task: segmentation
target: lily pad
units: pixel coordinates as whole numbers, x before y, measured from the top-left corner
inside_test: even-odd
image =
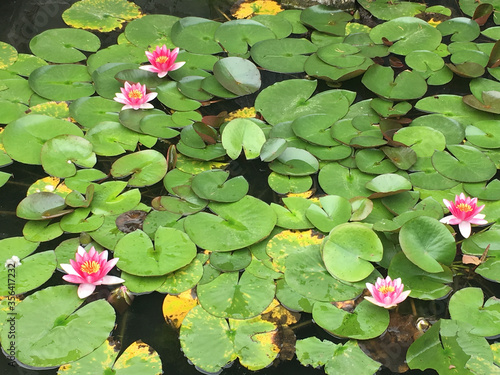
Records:
[[[139,187],[152,185],[162,180],[167,171],[167,163],[165,157],[157,151],[153,150],[144,150],[123,156],[114,162],[111,168],[111,174],[115,177],[124,177],[133,174],[128,183],[129,186]]]
[[[239,201],[232,203],[223,203],[213,202],[208,205],[209,209],[216,214],[215,215],[204,212],[200,212],[187,217],[184,224],[186,232],[197,245],[202,248],[214,251],[230,251],[246,247],[263,239],[270,233],[276,223],[276,216],[273,210],[265,203],[253,197],[247,195]]]
[[[389,312],[365,300],[360,303],[357,305],[353,312],[348,312],[328,302],[318,302],[314,304],[312,313],[314,320],[319,326],[337,336],[359,339],[367,339],[379,336],[385,331],[389,324]]]
[[[345,29],[347,22],[351,20],[352,16],[348,13],[340,10],[334,10],[330,7],[323,5],[313,5],[303,11],[300,18],[301,22],[316,29],[317,30],[328,34],[341,36],[345,35]]]
[[[256,277],[249,273],[245,272],[240,277],[238,272],[223,273],[212,281],[208,283],[198,286],[197,291],[198,296],[201,306],[208,312],[213,315],[218,317],[238,319],[248,319],[256,316],[263,312],[273,300],[276,286],[273,279],[263,279]]]
[[[80,51],[95,52],[100,48],[100,40],[96,35],[84,30],[65,28],[60,29],[49,29],[37,35],[31,39],[29,46],[33,54],[47,61],[55,63],[74,63],[86,59],[86,55]]]
[[[444,225],[437,220],[429,217],[422,216],[413,219],[404,224],[401,229],[399,235],[400,244],[403,251],[410,261],[425,271],[432,273],[438,273],[443,271],[442,264],[447,266],[451,265],[456,253],[456,247],[454,238]]]
[[[241,96],[253,93],[259,89],[261,85],[261,81],[260,74],[257,68],[251,61],[243,59],[239,57],[227,57],[216,62],[213,67],[213,73],[217,80],[224,88],[233,93]]]
[[[223,51],[222,47],[215,41],[214,36],[216,31],[221,24],[218,22],[198,17],[185,17],[180,19],[172,26],[171,37],[175,45],[190,52],[204,54],[215,54]]]
[[[227,180],[229,173],[221,170],[211,170],[209,171],[205,171],[195,176],[192,181],[192,189],[200,198],[220,202],[235,202],[243,198],[247,194],[249,186],[247,180],[242,176],[240,176]]]
[[[232,20],[225,22],[219,26],[215,32],[214,38],[229,54],[239,56],[246,54],[249,47],[262,40],[273,39],[277,36],[266,26],[258,22],[251,19],[243,19],[241,20]]]
[[[319,198],[321,207],[314,204],[309,206],[306,211],[306,217],[313,225],[321,231],[329,233],[335,226],[349,221],[351,214],[351,205],[348,200],[342,197],[334,195],[327,195]]]
[[[91,96],[95,91],[94,86],[91,82],[92,78],[87,71],[86,67],[82,65],[66,64],[58,65],[47,65],[36,69],[30,76],[28,80],[31,88],[39,95],[45,98],[56,101],[73,100],[83,97]]]
[[[473,327],[470,333],[480,336],[497,336],[500,332],[500,302],[497,298],[493,297],[484,302],[484,296],[483,291],[479,288],[468,287],[457,291],[450,299],[449,305],[450,315],[452,319],[468,323],[473,322]]]
[[[262,147],[266,141],[265,135],[262,129],[255,123],[252,120],[243,118],[237,118],[227,123],[222,134],[222,144],[228,155],[233,160],[238,158],[242,150],[242,148],[247,159],[254,159],[258,157]]]
[[[121,28],[123,23],[141,16],[140,8],[132,2],[124,0],[83,0],[74,4],[63,12],[62,17],[66,24],[75,28],[97,30],[101,32],[107,32]]]
[[[306,39],[297,39],[288,38],[284,39],[270,39],[261,41],[252,46],[251,51],[251,57],[260,67],[274,72],[287,73],[296,73],[304,71],[304,64],[307,59],[307,55],[315,52],[317,47]]]
[[[61,216],[70,212],[72,210],[65,210],[66,206],[64,198],[54,193],[46,192],[40,192],[38,193],[30,194],[19,203],[16,210],[16,215],[27,220],[43,220],[54,217]]]
[[[391,0],[359,0],[359,4],[376,18],[383,20],[390,20],[401,17],[412,17],[415,15],[424,11],[426,7],[426,5],[422,3],[416,3],[407,1]]]
[[[346,223],[334,227],[329,236],[325,241],[323,245],[323,257],[327,270],[335,277],[350,282],[354,282],[362,280],[369,276],[374,271],[374,266],[371,262],[376,262],[381,260],[383,255],[383,246],[375,232],[362,224],[354,223]]]
[[[119,258],[119,268],[133,275],[142,276],[159,276],[167,274],[187,265],[193,260],[196,255],[196,247],[186,234],[174,228],[160,227],[155,233],[154,246],[148,235],[141,230],[137,230],[128,234],[118,241],[114,250],[114,255]]]
[[[77,286],[63,285],[44,289],[28,297],[16,306],[16,334],[20,337],[31,337],[31,340],[22,340],[16,341],[15,352],[16,359],[25,365],[35,367],[56,367],[62,364],[77,360],[91,352],[104,342],[115,324],[115,314],[111,305],[104,300],[94,301],[80,308],[84,301],[77,296]],[[9,330],[1,330],[2,342],[6,343],[10,341],[8,337]],[[79,336],[81,340],[74,340],[75,334]],[[94,328],[88,331],[88,325]]]

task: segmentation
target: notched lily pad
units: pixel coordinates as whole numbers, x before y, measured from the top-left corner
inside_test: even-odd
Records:
[[[228,180],[229,173],[221,170],[209,170],[196,175],[192,180],[191,186],[193,190],[200,198],[220,202],[235,202],[243,198],[247,194],[249,186],[247,181],[242,175]]]

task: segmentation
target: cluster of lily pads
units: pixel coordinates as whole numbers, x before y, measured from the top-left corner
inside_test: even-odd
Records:
[[[500,280],[500,181],[495,177],[500,164],[500,58],[499,25],[500,4],[460,0],[460,8],[468,17],[452,17],[450,8],[398,1],[358,0],[361,7],[380,22],[369,28],[354,14],[320,5],[263,15],[257,6],[250,18],[221,22],[202,18],[140,13],[138,6],[125,0],[81,0],[62,15],[69,28],[47,30],[30,40],[31,54],[19,54],[13,46],[0,41],[0,166],[14,162],[41,166],[48,176],[32,183],[15,213],[26,221],[22,236],[0,239],[0,296],[0,343],[12,361],[30,368],[58,368],[58,374],[70,374],[132,371],[143,374],[161,374],[161,360],[153,348],[137,341],[118,357],[113,348],[114,308],[105,300],[84,301],[99,285],[123,283],[115,292],[128,301],[133,294],[164,293],[163,313],[167,322],[177,327],[184,356],[204,373],[218,373],[235,360],[250,370],[262,369],[293,352],[303,366],[324,367],[324,373],[375,374],[382,364],[394,371],[435,369],[439,374],[500,374],[499,345],[485,339],[500,335],[500,304],[489,288]],[[311,314],[315,324],[341,340],[329,341],[312,337],[296,340],[292,330],[301,313]],[[245,165],[258,162],[276,199],[270,203],[260,199],[252,178],[241,173]],[[395,359],[376,351],[394,331],[402,333],[394,341],[402,353]],[[115,44],[102,49],[99,37],[86,29],[105,32],[124,27]],[[469,84],[471,94],[460,96],[447,89],[458,79]],[[233,109],[241,96],[252,102],[253,107],[218,113],[212,107]],[[341,87],[353,81],[374,95],[361,98],[356,92]],[[16,312],[15,342],[9,338],[8,314]],[[40,243],[61,239],[55,250],[38,250]],[[438,300],[449,306],[438,316],[430,316]],[[60,274],[60,286],[43,286],[55,272]],[[16,178],[0,170],[0,186]],[[263,87],[262,75],[276,82]],[[16,282],[8,280],[13,268]]]

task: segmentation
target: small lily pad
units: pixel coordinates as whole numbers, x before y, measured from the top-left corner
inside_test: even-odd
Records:
[[[232,120],[226,125],[222,134],[222,144],[228,155],[233,160],[238,158],[243,148],[243,151],[247,159],[254,159],[258,157],[262,147],[266,141],[265,135],[262,129],[255,123],[252,120],[243,118],[238,118],[233,120]]]
[[[124,156],[114,162],[111,169],[111,174],[115,177],[124,177],[133,174],[128,183],[129,186],[139,187],[152,185],[162,180],[167,171],[167,163],[165,157],[157,151],[153,150],[144,150],[129,154]]]
[[[235,202],[243,198],[247,194],[249,186],[247,180],[242,176],[240,176],[227,180],[229,173],[221,170],[211,170],[209,171],[205,171],[195,176],[192,181],[192,189],[200,198],[220,202]]]

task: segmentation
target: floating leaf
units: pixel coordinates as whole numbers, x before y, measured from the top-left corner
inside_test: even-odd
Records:
[[[247,181],[242,175],[229,180],[227,180],[229,173],[221,170],[209,170],[201,173],[195,176],[192,181],[192,189],[200,198],[220,202],[235,202],[243,198],[247,194],[249,186]]]
[[[261,85],[261,81],[260,74],[256,66],[250,61],[237,57],[227,57],[216,62],[213,67],[213,73],[219,83],[226,89],[231,92],[240,96],[247,95],[253,93],[259,89]]]
[[[115,324],[115,314],[113,308],[104,300],[94,301],[80,308],[84,301],[77,296],[77,286],[63,285],[46,288],[28,297],[16,306],[16,334],[20,337],[29,337],[33,339],[16,341],[15,354],[16,359],[27,366],[38,367],[53,367],[77,360],[93,351],[104,342]],[[2,330],[2,342],[7,343],[9,330]],[[74,340],[75,335],[79,336],[81,340]],[[88,330],[89,325],[93,328]]]
[[[139,187],[152,185],[158,182],[163,178],[167,171],[167,163],[165,157],[157,151],[153,150],[144,150],[123,156],[114,162],[111,169],[111,174],[115,177],[124,177],[128,175],[133,174],[128,183],[129,186]]]
[[[74,28],[97,30],[101,32],[107,32],[121,28],[124,22],[142,16],[138,6],[132,2],[124,0],[82,0],[74,4],[63,12],[62,17],[65,23]]]

